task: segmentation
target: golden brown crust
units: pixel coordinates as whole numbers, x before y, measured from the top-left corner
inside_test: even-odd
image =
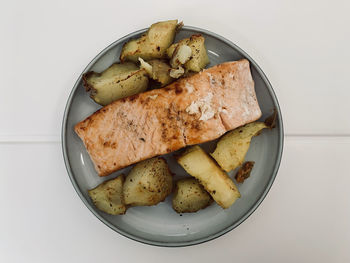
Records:
[[[251,172],[254,166],[255,162],[252,161],[248,161],[244,163],[241,168],[240,168],[235,176],[236,181],[239,183],[243,183],[246,179],[250,177]]]
[[[275,128],[277,119],[277,111],[275,107],[274,110],[273,114],[266,118],[265,122],[266,126],[267,126],[271,129]]]

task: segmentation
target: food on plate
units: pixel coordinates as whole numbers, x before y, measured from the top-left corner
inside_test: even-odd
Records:
[[[228,172],[236,168],[242,164],[247,153],[249,148],[252,137],[258,135],[263,128],[268,128],[264,122],[254,122],[245,125],[234,130],[224,135],[218,142],[215,151],[211,155],[221,167],[223,169]]]
[[[155,205],[162,201],[171,193],[173,184],[172,180],[173,176],[170,171],[165,159],[157,157],[139,163],[134,166],[126,178],[124,183],[123,190],[125,204],[133,206],[150,206]]]
[[[184,75],[185,71],[183,67],[181,66],[179,66],[179,67],[175,69],[171,69],[170,71],[170,75],[171,77],[176,79],[177,78],[182,77],[180,76]]]
[[[153,69],[152,66],[141,58],[139,57],[138,59],[140,63],[140,68],[145,70],[150,78],[152,78],[153,74],[151,73],[153,73]]]
[[[243,183],[246,179],[250,177],[251,172],[254,166],[255,162],[251,161],[246,161],[248,162],[243,163],[242,167],[239,169],[235,177],[237,183]]]
[[[205,191],[202,185],[196,179],[192,178],[186,178],[177,181],[176,184],[172,202],[173,209],[178,213],[188,213],[195,212],[206,207],[211,204],[212,200],[211,196]]]
[[[238,61],[228,62],[205,69],[209,62],[204,36],[197,34],[173,43],[176,33],[183,24],[178,24],[176,19],[152,24],[148,30],[138,38],[125,43],[120,54],[120,63],[115,63],[101,73],[91,71],[83,75],[83,84],[93,100],[104,107],[100,109],[74,127],[76,133],[83,142],[99,176],[106,176],[120,169],[136,163],[127,176],[121,175],[114,179],[106,181],[88,192],[93,202],[100,210],[113,215],[124,214],[129,206],[151,206],[163,201],[173,190],[173,176],[165,159],[159,156],[187,146],[191,146],[175,159],[193,177],[177,180],[172,201],[173,209],[179,213],[197,212],[215,201],[224,209],[229,208],[241,195],[233,181],[226,173],[242,165],[235,176],[237,182],[242,183],[249,177],[254,165],[253,161],[243,162],[251,142],[252,137],[258,135],[262,129],[276,127],[277,111],[263,122],[257,121],[262,115],[256,96],[248,59],[243,59]],[[209,155],[196,144],[203,143],[219,138],[215,151]]]
[[[228,131],[245,124],[257,120],[261,115],[261,111],[257,101],[248,61],[244,59],[239,61],[224,63],[205,70],[188,78],[180,79],[163,88],[149,91],[118,100],[104,107],[76,125],[75,130],[77,134],[82,140],[95,166],[96,170],[100,176],[106,176],[117,170],[132,164],[155,156],[165,154],[177,150],[186,146],[214,140]]]
[[[139,58],[141,68],[144,68],[147,72],[150,78],[160,83],[160,86],[163,87],[169,84],[175,80],[175,79],[170,76],[170,72],[171,68],[164,60],[157,59],[151,60],[147,62],[145,61],[141,58]]]
[[[239,61],[227,62],[213,67],[187,78],[180,79],[163,88],[149,91],[118,100],[102,108],[75,126],[76,133],[82,140],[94,164],[96,170],[100,176],[106,176],[117,170],[137,162],[159,155],[169,153],[189,145],[207,142],[216,139],[228,131],[261,118],[261,111],[257,101],[248,61],[244,59]]]
[[[275,108],[273,114],[266,118],[264,122],[267,127],[271,129],[275,128],[276,127],[277,117],[277,112]]]
[[[170,61],[170,65],[173,67],[171,68],[176,68],[185,64],[191,57],[192,53],[192,48],[187,45],[178,45],[175,49],[172,55]]]
[[[154,60],[150,60],[149,63],[152,67],[153,71],[152,72],[152,78],[161,84],[161,87],[163,87],[169,84],[174,81],[174,77],[173,79],[170,75],[170,71],[171,69],[169,65],[165,62],[161,60],[156,59]]]
[[[193,35],[189,38],[183,39],[181,40],[177,43],[171,45],[167,50],[167,54],[168,56],[171,60],[172,61],[177,54],[176,50],[178,50],[180,45],[181,46],[185,45],[190,47],[192,51],[191,53],[191,57],[185,64],[184,62],[184,66],[187,71],[191,71],[198,72],[205,68],[206,65],[209,64],[209,59],[207,53],[207,51],[205,45],[205,39],[202,35],[198,34],[199,35]]]
[[[177,161],[189,174],[199,180],[199,181],[203,186],[204,188],[221,207],[225,209],[230,207],[241,195],[237,188],[231,179],[215,162],[212,158],[198,146],[193,146],[186,150],[182,155],[178,157]]]
[[[123,190],[124,176],[123,174],[115,178],[102,183],[95,188],[88,191],[90,197],[97,208],[102,211],[112,215],[118,215],[126,213],[126,207],[123,200]]]
[[[84,74],[82,78],[85,89],[89,92],[92,99],[97,103],[104,106],[118,99],[122,98],[142,92],[146,90],[148,85],[148,78],[145,70],[140,70],[138,66],[130,62],[122,64],[118,63],[114,64],[104,71],[100,73],[98,73],[91,71]]]
[[[124,44],[120,56],[120,61],[123,62],[128,61],[137,62],[139,57],[145,60],[148,60],[166,57],[166,51],[169,46],[173,43],[176,32],[181,26],[177,20],[170,20],[156,23],[151,25],[147,32],[137,39],[131,40]]]

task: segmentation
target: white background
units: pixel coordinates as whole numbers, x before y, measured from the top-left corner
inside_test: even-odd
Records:
[[[141,261],[164,262],[291,262],[350,262],[350,173],[348,167],[350,160],[350,65],[350,1],[309,1],[305,0],[285,1],[173,1],[46,1],[0,1],[0,119],[0,262],[137,262]],[[80,200],[69,181],[63,162],[60,143],[60,129],[65,103],[76,79],[90,60],[105,47],[122,36],[158,21],[175,18],[183,20],[185,24],[204,28],[217,33],[231,40],[252,56],[265,72],[274,87],[282,109],[286,133],[284,153],[279,173],[273,186],[265,200],[255,213],[236,229],[214,241],[186,248],[158,248],[134,242],[113,232],[92,215]]]

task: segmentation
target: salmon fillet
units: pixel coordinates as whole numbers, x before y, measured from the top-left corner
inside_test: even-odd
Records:
[[[75,126],[75,131],[82,140],[93,162],[99,176],[105,176],[117,170],[145,159],[171,152],[186,146],[205,142],[216,139],[228,131],[258,119],[262,116],[257,100],[248,61],[244,59],[239,61],[228,62],[212,67],[190,77],[179,80],[161,89],[153,90],[118,100],[102,108]]]

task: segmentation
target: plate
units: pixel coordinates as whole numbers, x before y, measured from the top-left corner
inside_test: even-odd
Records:
[[[113,178],[122,173],[127,174],[131,167],[120,170],[107,177],[100,178],[97,174],[82,142],[73,130],[74,125],[87,117],[101,107],[92,101],[82,86],[82,75],[78,79],[68,99],[64,115],[62,127],[62,147],[65,164],[72,183],[76,191],[84,203],[96,217],[113,230],[129,238],[148,244],[162,246],[184,246],[197,244],[217,238],[238,226],[256,209],[266,196],[274,180],[278,170],[281,158],[283,146],[283,128],[280,108],[275,94],[266,76],[256,63],[240,48],[228,40],[214,33],[194,27],[184,26],[176,36],[176,40],[200,33],[205,37],[210,63],[209,67],[228,61],[232,61],[245,58],[250,61],[257,97],[263,114],[262,121],[276,109],[278,114],[277,127],[272,130],[267,130],[253,139],[245,160],[255,161],[255,165],[250,178],[243,184],[238,186],[242,196],[233,206],[225,210],[214,203],[210,206],[196,213],[178,214],[171,208],[171,196],[158,205],[150,207],[133,207],[128,209],[126,214],[121,216],[112,216],[98,210],[90,200],[87,190],[93,188],[104,181]],[[82,74],[88,71],[102,71],[118,60],[123,44],[130,39],[138,37],[147,30],[143,29],[130,34],[116,41],[107,47],[92,60],[84,70]],[[165,156],[168,161],[171,171],[176,174],[175,179],[188,176],[172,157],[172,153]],[[202,145],[208,151],[213,150],[217,141],[213,141]],[[232,178],[235,171],[229,173]]]

